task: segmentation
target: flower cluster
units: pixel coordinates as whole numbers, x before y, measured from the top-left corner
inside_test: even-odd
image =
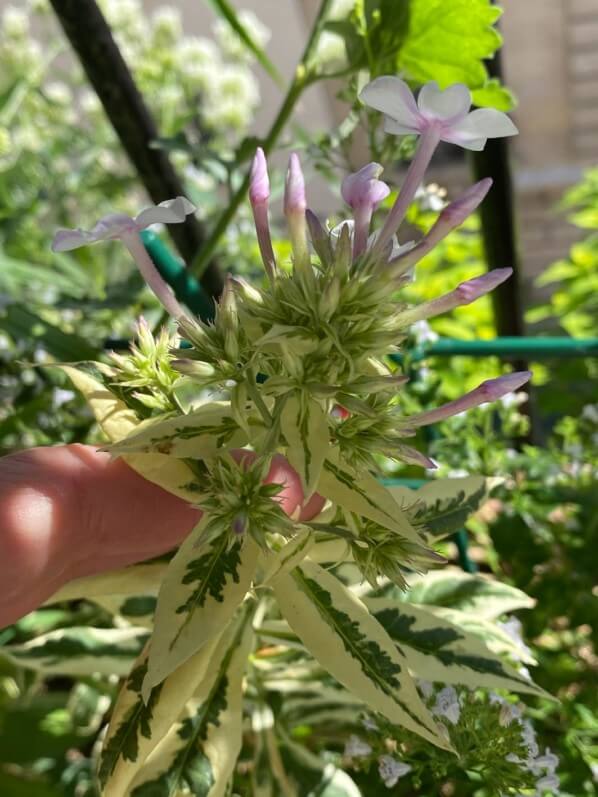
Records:
[[[307,502],[326,471],[337,481],[351,480],[354,485],[376,467],[376,454],[431,467],[433,463],[407,443],[418,429],[518,389],[529,379],[529,372],[510,374],[487,382],[444,406],[406,417],[399,397],[406,377],[390,368],[385,357],[394,352],[412,325],[476,300],[507,279],[512,271],[505,267],[466,281],[442,296],[414,307],[401,302],[400,291],[417,261],[475,210],[490,188],[491,180],[482,180],[444,208],[428,234],[416,244],[401,248],[396,236],[407,207],[415,195],[434,148],[442,138],[473,146],[479,140],[466,137],[470,128],[485,136],[511,134],[513,125],[502,114],[474,112],[467,117],[470,99],[466,87],[452,87],[441,93],[433,83],[422,89],[417,113],[412,96],[400,79],[380,78],[365,89],[361,98],[392,116],[391,132],[405,132],[407,123],[423,137],[400,193],[381,230],[371,235],[372,215],[391,190],[380,179],[382,167],[372,162],[344,180],[341,192],[354,217],[330,232],[308,207],[304,177],[297,154],[291,155],[285,184],[284,205],[294,264],[290,272],[278,263],[273,249],[269,223],[269,179],[265,155],[259,148],[253,161],[249,195],[269,287],[261,291],[240,280],[229,279],[213,325],[189,317],[157,273],[140,240],[138,231],[152,222],[181,222],[194,207],[181,197],[131,217],[115,214],[103,218],[90,232],[61,230],[55,236],[54,249],[63,250],[105,239],[121,239],[137,262],[147,283],[178,324],[187,347],[171,350],[169,368],[181,374],[199,393],[208,389],[227,395],[240,434],[234,439],[265,457],[283,452],[299,473]],[[329,531],[351,541],[354,558],[371,584],[382,574],[401,584],[400,566],[423,570],[436,560],[423,535],[393,526],[378,514],[356,522],[350,513],[339,509]],[[230,434],[219,453],[226,457],[233,444]]]
[[[427,768],[433,769],[435,783],[440,784],[444,778],[454,780],[457,773],[476,772],[483,776],[485,785],[495,794],[529,796],[558,795],[559,779],[555,772],[559,762],[558,757],[547,748],[541,754],[532,722],[525,716],[524,707],[492,692],[487,695],[471,692],[448,685],[437,689],[433,683],[419,681],[420,692],[457,752],[459,760],[436,750],[431,760],[422,761],[419,742],[399,729],[368,715],[362,719],[363,732],[352,734],[345,743],[343,757],[351,768],[367,772],[374,766],[382,782],[389,789],[408,776],[416,786]]]

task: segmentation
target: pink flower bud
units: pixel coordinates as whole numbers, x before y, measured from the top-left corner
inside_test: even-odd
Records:
[[[484,295],[490,292],[511,276],[513,270],[508,268],[494,270],[485,274],[462,283],[454,290],[436,299],[408,309],[400,314],[400,321],[404,326],[445,313],[460,306],[469,304]]]
[[[268,205],[270,194],[270,186],[265,155],[263,149],[258,147],[253,160],[250,175],[249,197],[252,207],[259,249],[265,269],[269,278],[273,281],[276,271],[276,262],[273,250],[269,225],[268,212]]]
[[[373,211],[390,193],[390,189],[387,184],[378,179],[384,168],[377,163],[372,162],[353,174],[347,175],[343,181],[341,191],[342,196],[346,203],[354,209],[359,208],[369,208]]]
[[[285,185],[284,206],[284,213],[288,217],[300,214],[304,216],[306,209],[306,199],[305,182],[299,158],[296,153],[292,153],[290,157],[289,162]]]
[[[507,394],[515,391],[528,382],[532,375],[528,370],[521,372],[516,372],[486,381],[465,395],[442,406],[408,418],[402,425],[404,430],[410,430],[435,423],[484,403],[496,401]]]
[[[250,178],[249,197],[252,205],[263,203],[267,203],[270,197],[270,186],[267,168],[266,158],[262,148],[258,146],[251,167]]]

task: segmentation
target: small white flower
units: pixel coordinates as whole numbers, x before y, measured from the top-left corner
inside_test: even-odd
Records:
[[[378,767],[380,776],[386,787],[391,788],[395,786],[399,779],[410,772],[412,767],[400,761],[389,755],[383,755],[378,760],[379,767]]]
[[[344,751],[344,756],[352,758],[358,758],[370,756],[372,750],[371,746],[366,742],[356,735],[351,735],[345,744]]]
[[[536,782],[536,788],[539,794],[549,789],[552,795],[554,795],[560,784],[559,777],[553,774],[549,774],[542,777]]]
[[[598,404],[588,404],[583,407],[581,415],[585,419],[593,423],[598,424]]]
[[[529,757],[534,759],[539,753],[539,748],[537,743],[536,734],[532,724],[529,720],[525,720],[521,723],[523,728],[521,736],[524,743],[528,749]]]
[[[499,715],[499,724],[503,727],[507,727],[515,720],[519,720],[522,716],[523,712],[520,707],[509,702],[505,701],[500,710]]]
[[[54,407],[57,408],[70,401],[74,399],[76,395],[74,391],[69,390],[65,390],[58,388],[54,388],[52,395],[52,402]]]
[[[532,652],[523,640],[522,633],[522,625],[518,618],[510,615],[505,622],[499,622],[498,624],[516,644],[523,654],[532,657]],[[501,399],[503,402],[510,397],[514,398],[521,395],[526,396],[522,393],[521,393],[507,395]]]
[[[433,696],[434,692],[434,686],[432,682],[422,679],[417,679],[417,685],[419,690],[425,699],[429,699]]]
[[[109,214],[98,221],[91,231],[87,231],[80,229],[71,230],[65,229],[58,230],[54,238],[52,246],[52,251],[69,251],[102,240],[114,240],[131,233],[137,233],[155,223],[180,223],[184,221],[185,217],[195,211],[195,206],[184,197],[177,197],[146,209],[142,211],[134,218],[119,213]]]
[[[456,725],[460,717],[460,705],[458,695],[453,686],[447,686],[440,691],[437,695],[435,704],[432,708],[432,713],[438,716],[446,717],[452,725]]]
[[[544,754],[535,758],[529,762],[529,769],[536,774],[540,774],[543,769],[549,774],[554,774],[559,763],[559,758],[546,747]]]
[[[377,723],[369,717],[364,717],[362,720],[362,724],[365,729],[370,731],[375,732],[379,730]]]
[[[364,103],[385,114],[385,132],[396,135],[419,134],[434,130],[442,141],[455,144],[471,150],[482,150],[488,138],[511,136],[518,132],[516,127],[506,114],[491,108],[481,108],[470,112],[471,96],[469,89],[464,84],[456,83],[441,91],[436,82],[430,82],[423,86],[419,93],[417,103],[408,85],[398,77],[384,76],[374,80],[363,89],[360,96]]]

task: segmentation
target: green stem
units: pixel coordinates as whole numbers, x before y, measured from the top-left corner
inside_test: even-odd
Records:
[[[332,0],[322,0],[305,48],[285,97],[270,130],[262,143],[262,147],[266,155],[272,150],[292,113],[297,102],[305,89],[313,82],[318,79],[317,75],[311,71],[309,63],[316,45]],[[226,231],[248,191],[250,179],[250,174],[248,170],[243,182],[231,199],[226,209],[219,218],[213,230],[191,263],[190,272],[199,278],[210,261],[220,240]]]

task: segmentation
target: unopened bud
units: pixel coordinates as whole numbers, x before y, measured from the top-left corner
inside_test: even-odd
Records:
[[[216,369],[209,363],[186,358],[170,360],[171,367],[178,372],[186,376],[195,377],[202,380],[206,379],[210,379],[216,375]]]
[[[403,429],[408,430],[432,424],[482,404],[495,401],[510,393],[515,391],[528,382],[532,375],[528,370],[521,372],[516,372],[486,381],[473,390],[461,397],[437,408],[419,414],[406,419],[402,424]]]
[[[453,291],[432,301],[420,304],[403,312],[398,315],[398,320],[404,328],[416,322],[448,312],[460,306],[469,304],[477,299],[493,290],[512,275],[513,270],[509,268],[496,269],[485,274],[462,283]]]
[[[305,275],[311,270],[307,240],[306,201],[305,182],[299,159],[296,153],[291,153],[285,183],[284,206],[284,212],[287,219],[294,257],[295,267],[300,274]]]
[[[407,252],[393,259],[390,263],[390,272],[391,278],[399,276],[417,263],[451,232],[462,224],[479,206],[487,194],[493,182],[491,178],[485,178],[469,188],[459,197],[441,211],[437,220],[425,237],[414,247]]]
[[[270,188],[265,155],[262,149],[258,148],[254,157],[250,174],[250,180],[249,195],[253,213],[258,243],[263,263],[269,278],[273,281],[276,271],[276,263],[271,240],[268,215],[268,203],[270,195]]]

